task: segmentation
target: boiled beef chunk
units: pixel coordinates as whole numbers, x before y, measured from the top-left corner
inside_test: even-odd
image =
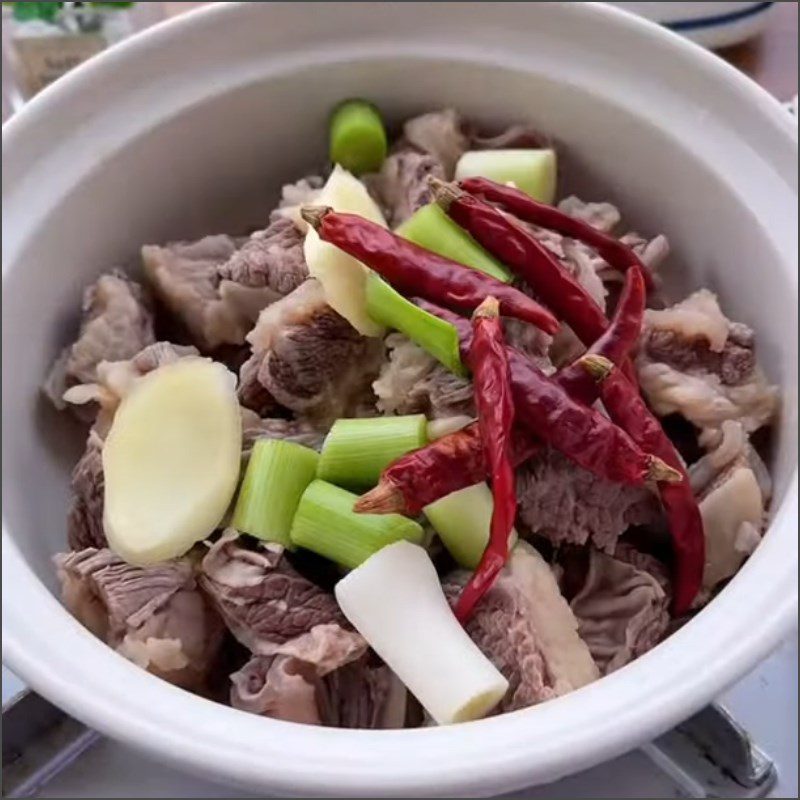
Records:
[[[221,281],[228,280],[245,287],[271,289],[277,299],[290,293],[308,278],[308,269],[303,252],[304,235],[290,219],[277,214],[265,230],[254,233],[218,270]]]
[[[247,549],[231,528],[211,548],[203,559],[199,580],[202,587],[212,601],[234,636],[254,654],[273,655],[278,647],[295,638],[308,633],[316,626],[334,623],[343,628],[349,628],[332,594],[323,590],[297,572],[286,559],[283,548],[278,545],[264,544],[255,549]]]
[[[255,327],[247,337],[254,353],[242,368],[243,378],[239,392],[241,401],[245,402],[256,396],[256,383],[280,406],[317,421],[322,425],[342,416],[352,415],[361,402],[379,368],[383,355],[383,345],[380,340],[362,336],[342,317],[326,304],[322,286],[311,278],[291,293],[262,312]],[[265,400],[261,395],[257,411],[263,412]]]
[[[533,547],[523,542],[517,544],[497,580],[478,605],[466,625],[467,633],[510,683],[509,690],[497,709],[500,713],[530,706],[563,694],[593,681],[600,675],[586,644],[578,636],[578,622],[561,593],[550,567]],[[468,573],[458,571],[445,578],[443,586],[449,599],[454,600],[469,577]]]
[[[129,565],[109,550],[91,548],[55,556],[64,602],[73,615],[93,633],[134,663],[176,685],[195,691],[203,691],[223,639],[222,622],[197,587],[193,565],[188,557],[144,568]]]
[[[732,322],[721,312],[716,295],[702,288],[683,301],[663,310],[648,310],[637,362],[641,386],[651,406],[660,415],[679,413],[701,430],[718,428],[726,420],[738,420],[748,433],[770,422],[777,409],[778,397],[777,388],[769,384],[756,362],[752,330],[739,323]]]
[[[646,487],[634,486],[607,481],[580,467],[555,450],[546,448],[517,470],[518,523],[522,530],[547,537],[553,544],[582,544],[592,543],[599,549],[612,552],[619,538],[629,526],[659,523],[662,517],[661,508],[655,495]]]
[[[211,351],[223,345],[241,345],[260,309],[276,299],[276,293],[269,287],[245,287],[220,277],[218,268],[230,259],[236,251],[236,242],[228,235],[211,235],[194,242],[174,242],[164,246],[146,245],[142,248],[142,259],[145,273],[156,294],[167,308],[183,325],[196,345],[203,351]]]
[[[155,342],[152,308],[148,297],[143,288],[118,270],[102,276],[84,292],[80,333],[76,342],[62,352],[46,381],[44,390],[59,409],[65,408],[64,392],[72,386],[94,383],[98,379],[97,368],[101,362],[129,359],[143,348]]]

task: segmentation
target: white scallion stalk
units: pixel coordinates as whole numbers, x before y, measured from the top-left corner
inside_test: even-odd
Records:
[[[302,494],[316,475],[318,455],[315,451],[296,443],[281,440],[259,439],[254,445],[236,503],[231,525],[238,530],[261,539],[291,546],[289,535],[293,519]]]
[[[422,527],[415,521],[398,514],[373,515],[355,513],[352,509],[358,496],[323,480],[314,480],[303,493],[293,520],[290,537],[293,544],[307,549],[331,560],[348,569],[354,569],[385,546],[404,539],[417,543],[422,542],[424,535]]]
[[[474,422],[476,418],[465,415],[457,415],[455,416],[438,418],[428,422],[427,429],[428,440],[432,441],[444,437],[464,428]]]
[[[555,151],[551,149],[503,149],[499,150],[469,151],[462,155],[457,164],[455,174],[456,181],[471,177],[485,177],[500,183],[512,183],[519,189],[535,199],[545,203],[552,204],[555,198],[557,175],[557,159]]]
[[[486,483],[479,483],[452,493],[424,507],[423,512],[447,549],[460,566],[472,570],[477,567],[489,541],[493,501],[491,490]],[[509,550],[513,547],[517,539],[517,531],[512,529],[509,539]]]
[[[406,542],[398,542],[382,549],[343,579],[335,586],[335,595],[344,614],[375,651],[402,681],[438,724],[449,724],[483,717],[498,703],[508,689],[508,682],[472,641],[455,618],[443,592],[434,565],[423,548]]]
[[[356,490],[374,486],[379,481],[382,470],[398,457],[427,444],[427,423],[424,414],[370,418],[340,419],[335,422],[326,437],[319,459],[317,474],[319,478],[344,487]]]

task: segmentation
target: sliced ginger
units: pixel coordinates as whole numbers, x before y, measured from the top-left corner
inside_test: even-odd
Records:
[[[187,358],[159,368],[138,380],[119,406],[102,450],[105,485],[104,525],[110,548],[129,563],[143,566],[184,554],[194,543],[208,536],[218,525],[230,503],[238,481],[241,451],[241,417],[235,389],[236,379],[223,365],[204,358]]]

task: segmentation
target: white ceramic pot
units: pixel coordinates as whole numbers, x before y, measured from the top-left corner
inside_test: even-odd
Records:
[[[33,100],[3,131],[3,659],[37,690],[95,728],[175,764],[225,782],[282,794],[469,796],[491,794],[557,778],[623,752],[680,721],[754,666],[786,635],[797,616],[797,127],[779,103],[721,61],[657,26],[602,5],[567,3],[523,4],[378,3],[270,4],[226,4],[160,25],[83,65]],[[590,198],[614,200],[638,230],[668,233],[675,250],[669,282],[683,288],[709,286],[720,293],[725,310],[756,328],[763,364],[785,395],[772,464],[776,493],[766,540],[730,585],[686,627],[630,666],[582,690],[532,709],[465,725],[393,732],[341,731],[266,720],[194,697],[139,670],[90,635],[59,605],[50,556],[63,547],[69,466],[78,454],[78,434],[39,397],[38,386],[59,348],[74,333],[81,288],[104,268],[135,261],[139,244],[224,230],[236,222],[264,220],[281,183],[316,167],[324,153],[327,113],[336,100],[352,95],[373,98],[393,119],[448,104],[484,121],[530,119],[557,137],[572,155],[571,188]]]

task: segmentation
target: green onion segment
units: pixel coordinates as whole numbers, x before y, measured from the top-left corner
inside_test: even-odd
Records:
[[[317,477],[337,485],[357,490],[371,487],[378,483],[382,471],[397,458],[428,443],[427,432],[427,420],[423,414],[350,419],[339,419],[334,423],[326,437],[318,462]]]
[[[506,283],[510,282],[513,276],[499,261],[492,256],[463,229],[449,217],[437,203],[432,203],[418,209],[413,215],[396,230],[397,234],[418,245],[437,254],[490,275]]]
[[[399,331],[404,334],[455,374],[463,376],[467,374],[460,357],[458,332],[453,325],[419,308],[396,291],[377,274],[373,272],[367,276],[366,288],[367,312],[375,322]]]
[[[342,103],[335,109],[331,117],[329,152],[331,161],[358,175],[379,170],[386,156],[387,150],[387,136],[380,114],[373,105],[363,100],[350,100]]]
[[[255,443],[238,496],[232,520],[233,528],[263,540],[291,546],[290,533],[293,519],[302,495],[316,475],[319,456],[314,450],[292,442],[270,439],[259,439]]]
[[[352,509],[357,498],[355,494],[322,480],[314,480],[306,489],[302,496],[293,521],[290,537],[293,544],[307,549],[331,560],[348,569],[354,569],[386,545],[402,540],[418,544],[423,541],[423,528],[415,521],[398,514],[373,515],[355,513]]]

